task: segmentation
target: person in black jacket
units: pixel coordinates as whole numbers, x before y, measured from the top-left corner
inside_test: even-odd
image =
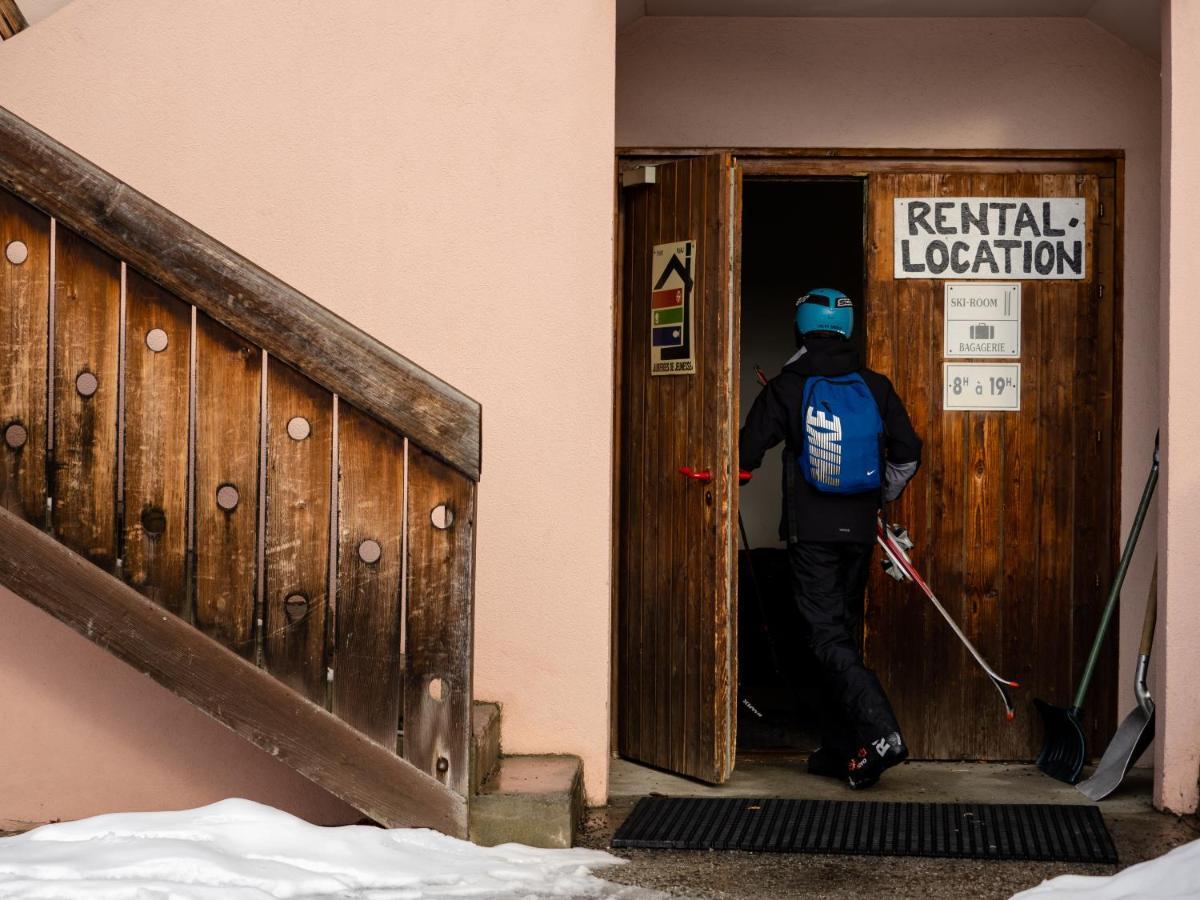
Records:
[[[873,785],[884,770],[903,761],[908,755],[895,714],[876,675],[864,665],[856,636],[863,609],[866,583],[875,540],[877,512],[882,502],[896,499],[918,468],[922,446],[901,400],[886,376],[864,367],[849,339],[853,328],[853,303],[844,293],[830,289],[815,289],[797,301],[795,321],[799,351],[763,389],[750,409],[740,433],[739,465],[744,471],[760,467],[764,454],[782,441],[785,445],[781,537],[787,541],[794,597],[809,632],[810,646],[825,674],[827,706],[820,747],[809,756],[809,772],[847,779],[853,788]],[[876,402],[883,425],[882,489],[853,494],[826,493],[808,483],[799,467],[806,437],[805,385],[809,376],[842,376],[858,372]]]

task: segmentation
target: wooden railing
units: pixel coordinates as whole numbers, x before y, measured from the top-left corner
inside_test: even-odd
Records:
[[[469,776],[475,495],[480,466],[478,404],[6,111],[0,111],[0,508],[0,582],[72,625],[384,824],[426,824],[464,834]],[[296,728],[314,723],[326,744],[308,747]]]

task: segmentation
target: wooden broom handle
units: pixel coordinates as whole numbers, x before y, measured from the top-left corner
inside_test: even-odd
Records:
[[[1157,593],[1158,561],[1156,556],[1148,598],[1139,650],[1139,656],[1149,656],[1151,649],[1156,624],[1157,612]]]

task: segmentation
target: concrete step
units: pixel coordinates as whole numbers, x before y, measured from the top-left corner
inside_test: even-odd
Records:
[[[470,840],[484,846],[515,842],[543,848],[564,848],[572,846],[575,834],[584,813],[582,762],[578,757],[565,755],[502,756],[497,774],[484,782],[481,792],[470,800]]]
[[[483,784],[495,775],[500,763],[501,745],[501,710],[498,704],[489,702],[475,701],[473,708],[472,727],[470,787],[472,795],[478,794]]]

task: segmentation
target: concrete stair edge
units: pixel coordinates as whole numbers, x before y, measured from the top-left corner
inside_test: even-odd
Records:
[[[477,795],[487,781],[495,775],[500,765],[501,751],[501,708],[499,703],[478,700],[473,703],[472,716],[472,740],[470,746],[470,788],[472,796]]]
[[[469,834],[471,840],[483,846],[514,842],[536,847],[561,848],[571,847],[585,811],[582,760],[576,756],[560,754],[503,756],[497,774],[484,783],[482,792],[471,798]]]

